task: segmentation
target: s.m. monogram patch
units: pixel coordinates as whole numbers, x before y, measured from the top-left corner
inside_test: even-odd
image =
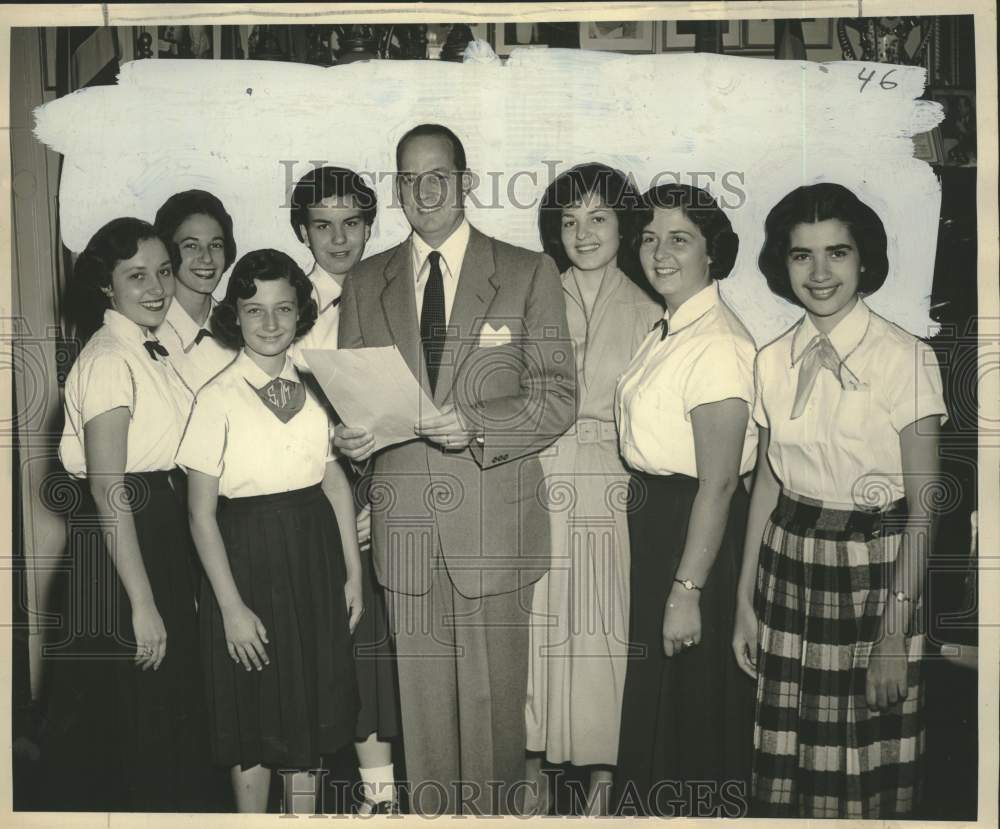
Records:
[[[267,408],[285,424],[300,411],[304,406],[306,394],[303,384],[278,377],[263,387],[258,389],[254,387],[247,381]]]

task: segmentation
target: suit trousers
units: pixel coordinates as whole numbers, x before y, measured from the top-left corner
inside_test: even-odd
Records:
[[[432,562],[431,590],[422,596],[387,591],[396,646],[403,738],[411,812],[418,814],[515,814],[522,799],[526,737],[524,716],[528,658],[528,627],[534,584],[506,594],[468,598],[456,591],[440,554]]]

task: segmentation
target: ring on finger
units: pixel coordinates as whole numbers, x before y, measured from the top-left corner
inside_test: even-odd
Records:
[[[695,640],[691,639],[686,639],[682,642],[685,647],[689,647],[693,646]]]

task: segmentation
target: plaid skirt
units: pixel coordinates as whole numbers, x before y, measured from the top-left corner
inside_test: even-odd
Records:
[[[912,813],[917,796],[924,742],[920,661],[924,638],[918,630],[908,641],[907,698],[884,713],[867,709],[864,686],[870,653],[878,632],[905,520],[905,501],[880,512],[851,511],[783,492],[764,531],[753,604],[760,623],[755,718],[753,781],[754,813],[776,817],[895,818]]]

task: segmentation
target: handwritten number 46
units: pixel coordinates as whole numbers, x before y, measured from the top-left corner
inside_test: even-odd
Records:
[[[896,69],[890,69],[883,74],[879,82],[879,87],[884,90],[890,90],[899,86],[896,82],[889,80],[889,76],[896,72]],[[867,75],[864,67],[859,73],[858,78],[862,83],[859,92],[863,92],[870,81],[874,79],[876,75],[876,70],[868,70]]]

